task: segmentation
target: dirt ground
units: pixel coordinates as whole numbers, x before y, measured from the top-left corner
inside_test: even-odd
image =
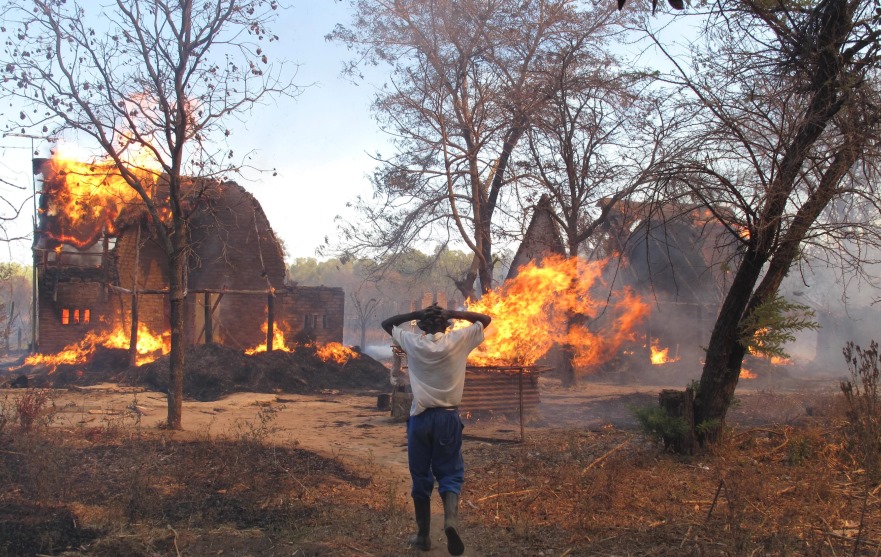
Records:
[[[326,388],[323,392],[304,394],[238,392],[210,401],[185,400],[183,411],[183,431],[170,434],[181,440],[219,436],[268,426],[271,432],[270,441],[291,445],[362,468],[376,470],[400,486],[400,492],[407,493],[409,486],[404,423],[392,419],[388,411],[377,409],[377,397],[384,391],[372,389],[353,392]],[[541,402],[536,411],[526,419],[521,432],[531,441],[564,430],[602,431],[607,428],[634,430],[638,427],[630,407],[654,404],[663,385],[625,385],[595,379],[586,381],[575,388],[565,390],[554,378],[544,377],[540,380]],[[55,390],[56,423],[62,426],[159,428],[166,416],[166,396],[161,392],[109,383]],[[744,382],[737,392],[738,402],[728,416],[732,424],[755,426],[766,424],[794,424],[814,414],[838,392],[838,380],[787,381],[786,385]],[[466,421],[464,453],[467,467],[470,453],[477,453],[490,446],[520,442],[521,425],[517,419],[485,418]],[[442,530],[442,511],[439,504],[434,506],[433,533],[435,548],[427,554],[445,554]],[[466,555],[479,556],[479,544],[469,543]],[[465,495],[463,505],[473,505]]]
[[[246,392],[234,393],[213,401],[185,400],[183,404],[183,431],[173,433],[183,438],[196,435],[216,436],[256,424],[267,407],[272,410],[272,438],[286,442],[296,441],[301,447],[326,455],[354,461],[372,461],[397,474],[406,474],[406,447],[405,424],[392,418],[388,410],[378,410],[377,399],[383,391],[344,392],[334,388],[315,394],[259,393]],[[522,431],[526,437],[541,437],[544,431],[568,429],[600,430],[605,427],[634,430],[638,426],[630,407],[654,404],[661,389],[682,387],[675,385],[625,385],[589,379],[572,389],[562,388],[557,380],[543,377],[540,381],[541,402],[535,412],[525,418]],[[166,394],[137,387],[103,384],[56,390],[54,397],[59,425],[116,423],[120,425],[156,428],[166,419]],[[737,390],[738,401],[729,414],[729,422],[735,425],[797,424],[799,420],[812,414],[840,391],[837,379],[805,381],[790,381],[784,386],[742,386]],[[521,428],[518,417],[500,417],[466,420],[466,444],[488,442],[516,442],[520,440]]]

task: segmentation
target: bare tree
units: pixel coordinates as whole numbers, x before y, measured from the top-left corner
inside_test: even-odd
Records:
[[[837,240],[859,237],[863,243],[879,242],[877,172],[881,106],[878,91],[879,31],[874,2],[863,0],[823,0],[809,5],[785,0],[772,3],[735,0],[719,3],[707,19],[706,45],[692,52],[693,67],[677,66],[677,74],[665,78],[678,85],[679,110],[689,113],[689,128],[676,142],[684,160],[668,166],[665,186],[704,205],[729,232],[729,242],[736,246],[736,256],[727,263],[731,271],[730,285],[710,338],[695,404],[695,419],[709,438],[720,428],[733,397],[745,354],[766,328],[762,318],[777,304],[780,284],[809,243],[829,254],[839,251]],[[826,210],[841,199],[873,207],[871,219],[843,221],[840,212]],[[782,326],[799,326],[798,316],[783,317]]]
[[[614,33],[613,23],[620,17],[611,6],[595,6],[578,12],[575,3],[564,0],[430,0],[425,2],[355,1],[356,14],[352,28],[339,27],[329,36],[356,50],[361,57],[349,70],[355,74],[359,63],[391,64],[394,77],[377,96],[374,108],[383,128],[396,138],[396,153],[385,161],[373,178],[374,200],[359,200],[357,206],[363,216],[357,223],[343,223],[344,247],[353,252],[373,250],[385,261],[419,241],[444,245],[454,240],[464,242],[474,255],[472,267],[458,283],[464,296],[474,297],[476,280],[484,293],[493,287],[493,242],[504,222],[507,190],[514,177],[510,166],[515,150],[537,114],[553,95],[554,82],[548,80],[548,68],[561,63],[560,50],[576,36],[584,43],[580,53],[600,64],[605,61],[604,47]]]
[[[374,297],[365,300],[360,288],[349,293],[349,297],[353,304],[357,321],[360,331],[360,339],[359,346],[363,349],[366,345],[366,335],[367,329],[371,324],[375,324],[377,310],[382,300]]]
[[[102,5],[91,3],[88,9],[75,0],[11,0],[3,9],[5,39],[0,90],[24,106],[14,126],[56,135],[69,131],[88,138],[114,162],[119,172],[146,207],[153,232],[168,258],[171,338],[168,426],[180,430],[184,360],[183,329],[189,253],[188,238],[187,177],[220,177],[239,168],[234,153],[221,147],[229,133],[228,121],[240,117],[256,104],[275,95],[291,95],[297,92],[283,62],[271,65],[263,48],[277,38],[269,30],[279,8],[275,0],[170,0],[118,0]],[[131,152],[145,153],[167,183],[162,196],[154,195],[157,176],[131,163]]]

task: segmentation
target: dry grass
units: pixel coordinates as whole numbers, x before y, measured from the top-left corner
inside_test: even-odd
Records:
[[[469,446],[466,456],[468,473],[461,514],[468,554],[491,556],[674,556],[881,555],[881,486],[867,486],[859,466],[846,449],[843,410],[832,409],[807,424],[732,430],[714,450],[690,457],[673,456],[637,432],[609,428],[600,431],[560,430],[528,438],[524,444],[484,443]],[[276,555],[390,556],[408,554],[401,545],[412,525],[407,486],[386,480],[374,463],[349,464],[300,449],[295,442],[279,443],[273,434],[271,412],[221,438],[197,434],[184,441],[168,432],[142,430],[135,424],[107,424],[101,427],[47,426],[52,422],[51,399],[36,409],[8,397],[0,401],[0,535],[0,556],[31,555],[131,556]],[[16,412],[25,406],[32,415],[26,429]]]
[[[476,537],[493,542],[482,548],[485,555],[630,555],[634,556],[715,555],[757,556],[788,555],[878,555],[881,539],[881,517],[878,488],[870,493],[860,548],[853,552],[865,495],[861,474],[843,451],[838,429],[815,427],[783,427],[732,432],[723,444],[710,453],[686,458],[666,453],[634,432],[585,432],[563,431],[520,446],[482,448],[468,459],[481,465],[471,467],[468,498],[475,506],[468,514]]]

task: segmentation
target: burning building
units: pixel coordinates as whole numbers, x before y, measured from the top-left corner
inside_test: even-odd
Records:
[[[168,352],[169,336],[168,270],[166,254],[151,233],[147,209],[112,165],[84,164],[55,158],[34,160],[34,174],[42,176],[42,190],[34,246],[38,289],[36,349],[43,354],[55,353],[95,335],[116,336],[127,349],[132,329],[137,329],[138,353]],[[186,190],[190,240],[189,272],[184,337],[188,345],[214,342],[244,350],[307,338],[320,343],[342,342],[344,295],[341,288],[292,286],[285,284],[286,269],[282,248],[257,200],[235,182],[189,180]],[[151,182],[153,199],[162,199],[162,177]]]
[[[646,351],[654,365],[681,359],[692,365],[702,358],[702,349],[707,343],[727,287],[724,260],[732,254],[728,232],[702,207],[677,204],[662,205],[623,200],[617,202],[610,212],[604,230],[604,250],[608,253],[622,253],[624,264],[620,270],[621,282],[630,287],[652,306],[644,326]]]
[[[575,365],[583,370],[620,371],[625,359],[640,371],[650,364],[661,364],[679,360],[689,364],[697,364],[702,356],[701,346],[706,344],[726,287],[724,265],[726,231],[700,207],[677,204],[662,205],[621,199],[608,209],[607,219],[595,238],[593,260],[566,259],[564,246],[548,198],[542,198],[537,205],[523,242],[517,252],[503,290],[507,306],[518,282],[529,285],[524,288],[529,301],[541,299],[538,293],[552,295],[537,316],[548,314],[555,323],[534,324],[530,328],[528,350],[539,348],[545,355],[541,360],[559,368],[562,361],[561,346],[568,345]],[[550,335],[546,342],[536,342],[535,330],[562,331]],[[563,319],[567,313],[577,317],[567,323]],[[602,200],[598,205],[603,208],[612,200]]]

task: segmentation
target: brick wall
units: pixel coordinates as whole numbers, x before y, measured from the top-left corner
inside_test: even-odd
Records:
[[[40,285],[39,300],[39,329],[38,348],[41,353],[56,353],[68,346],[78,342],[91,330],[106,330],[117,314],[118,306],[114,308],[114,300],[98,282],[72,281],[74,282],[59,282],[53,285],[44,283]]]
[[[136,248],[137,240],[137,229],[129,228],[118,239],[114,251],[119,279],[119,286],[133,291],[135,280],[135,264],[138,263],[137,272],[138,290],[159,290],[167,288],[167,260],[164,251],[158,243],[147,238],[149,231],[141,230],[142,244],[139,255]],[[155,336],[168,330],[170,313],[166,295],[156,294],[140,294],[138,300],[138,322],[144,324]],[[122,321],[126,331],[130,331],[132,300],[130,295],[119,294],[122,311]]]
[[[317,287],[295,286],[277,292],[276,311],[277,321],[283,322],[288,326],[289,336],[294,338],[301,334],[320,342],[343,342],[343,337],[345,296],[342,287]]]

